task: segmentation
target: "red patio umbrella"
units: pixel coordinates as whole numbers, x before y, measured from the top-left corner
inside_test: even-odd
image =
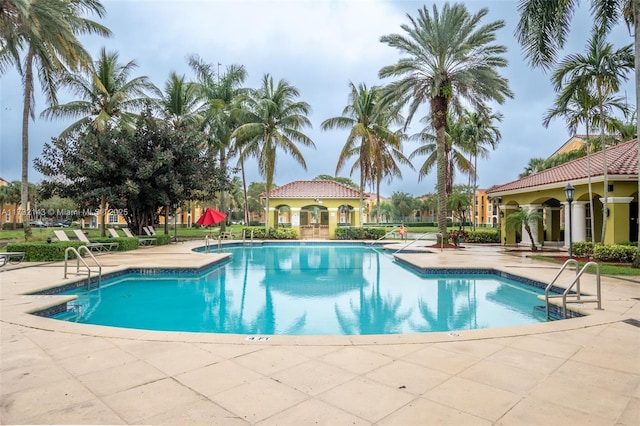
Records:
[[[196,222],[196,224],[205,226],[214,225],[221,222],[228,216],[224,213],[219,211],[212,208],[206,208],[204,212]]]

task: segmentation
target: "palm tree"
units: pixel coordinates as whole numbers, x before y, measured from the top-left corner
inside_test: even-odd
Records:
[[[251,91],[245,102],[246,111],[242,111],[243,123],[232,133],[231,138],[235,138],[242,145],[239,154],[240,161],[244,161],[248,158],[253,156],[257,159],[259,171],[266,181],[266,205],[265,228],[269,230],[269,193],[272,189],[278,150],[282,150],[292,156],[306,171],[307,167],[303,156],[296,142],[304,146],[316,148],[314,142],[301,131],[306,127],[311,127],[311,123],[307,116],[311,110],[310,106],[305,102],[296,100],[299,96],[299,90],[282,78],[276,85],[270,74],[264,74],[262,81],[262,85],[259,89]]]
[[[547,111],[543,118],[543,125],[547,128],[553,118],[560,117],[564,117],[569,131],[572,135],[576,134],[577,128],[581,123],[585,125],[585,154],[587,158],[588,190],[589,196],[591,239],[592,243],[595,243],[593,205],[593,198],[591,172],[591,163],[590,159],[591,149],[590,131],[593,126],[597,126],[596,114],[597,114],[598,101],[588,88],[582,88],[572,92],[568,97],[565,92],[568,88],[564,88],[561,95],[557,97],[553,107]],[[607,109],[616,108],[624,111],[625,107],[621,98],[608,97],[603,104]]]
[[[463,120],[454,118],[453,114],[449,114],[445,130],[445,149],[444,151],[446,176],[445,189],[445,193],[447,197],[452,193],[455,179],[455,173],[456,169],[470,177],[475,174],[475,170],[467,157],[470,152],[470,145],[465,139]],[[437,136],[429,132],[429,126],[417,134],[414,135],[410,138],[424,143],[417,148],[410,154],[409,158],[412,159],[418,156],[426,155],[425,160],[419,169],[418,179],[420,180],[430,172],[438,163],[438,155]]]
[[[535,0],[521,0],[518,9],[521,15],[516,31],[516,37],[525,50],[525,55],[533,66],[547,68],[554,64],[559,50],[563,48],[569,32],[571,21],[580,0],[557,1]],[[596,26],[604,32],[609,31],[621,18],[625,21],[628,27],[633,27],[634,47],[634,59],[636,98],[636,108],[640,103],[640,2],[636,0],[591,0],[591,10],[595,18]],[[634,263],[634,267],[640,267],[640,239],[639,237],[637,254]],[[636,120],[636,135],[640,135],[640,120]],[[640,163],[640,138],[638,138],[638,163]],[[640,178],[637,185],[640,194]],[[638,225],[640,231],[640,219]]]
[[[138,113],[150,99],[147,91],[156,96],[160,96],[160,92],[149,80],[146,76],[130,78],[130,74],[137,66],[134,60],[122,65],[118,62],[119,56],[117,52],[108,52],[102,47],[94,68],[80,73],[72,72],[64,73],[60,79],[60,86],[67,88],[79,98],[64,104],[55,103],[42,112],[41,116],[47,119],[72,118],[80,118],[61,133],[60,137],[65,137],[75,131],[82,130],[90,126],[98,132],[103,132],[107,125],[116,123],[133,128]]]
[[[91,67],[91,57],[81,44],[78,37],[85,34],[97,34],[108,37],[111,33],[107,28],[82,16],[86,13],[95,14],[102,18],[106,11],[99,0],[28,0],[22,1],[12,0],[6,4],[12,7],[3,10],[2,18],[3,32],[10,37],[3,38],[0,53],[0,74],[4,73],[8,67],[15,67],[21,76],[24,88],[22,126],[22,169],[21,192],[22,214],[26,240],[31,237],[27,211],[29,154],[29,118],[35,119],[34,79],[36,74],[49,105],[57,102],[57,75],[67,71]],[[18,14],[6,19],[12,12]]]
[[[161,94],[159,90],[146,76],[130,77],[131,73],[137,66],[134,60],[122,65],[118,62],[119,56],[117,52],[108,52],[102,47],[94,68],[80,72],[64,72],[60,78],[60,85],[71,90],[79,98],[64,104],[54,103],[43,111],[41,116],[48,119],[63,118],[79,118],[62,132],[60,137],[65,137],[76,131],[84,130],[89,128],[99,133],[103,132],[110,125],[119,124],[124,127],[133,128],[138,112],[149,102],[154,102],[146,92],[150,92],[158,98]],[[106,195],[101,196],[101,236],[106,237]]]
[[[621,82],[627,79],[627,72],[633,68],[634,58],[631,45],[615,50],[612,44],[606,42],[605,33],[594,28],[591,40],[588,43],[586,55],[579,54],[569,55],[560,62],[552,77],[552,81],[557,92],[561,90],[559,104],[567,104],[574,93],[592,88],[598,103],[600,136],[603,162],[603,221],[601,241],[605,242],[608,192],[608,173],[606,153],[605,134],[606,121],[605,116],[605,101],[610,94],[619,92]]]
[[[360,213],[359,220],[362,225],[364,187],[369,182],[376,182],[377,206],[380,206],[380,181],[387,175],[402,176],[398,162],[412,167],[409,160],[402,153],[402,135],[389,129],[392,124],[399,124],[401,117],[389,108],[382,108],[379,102],[380,93],[376,86],[370,89],[362,82],[356,87],[354,83],[349,83],[350,92],[348,105],[343,109],[342,115],[325,120],[321,125],[322,130],[337,129],[348,129],[349,133],[346,142],[341,151],[336,168],[336,176],[350,157],[357,157],[351,169],[352,174],[356,169],[360,169]]]
[[[203,118],[201,109],[202,103],[197,95],[197,88],[196,84],[185,80],[185,76],[179,76],[173,71],[165,84],[165,88],[159,102],[161,110],[174,129],[178,129],[186,125],[195,125],[201,122]]]
[[[489,145],[494,151],[501,138],[501,131],[492,123],[502,121],[503,115],[500,113],[493,113],[490,110],[473,112],[465,111],[463,128],[464,141],[469,145],[467,149],[473,158],[473,185],[469,181],[471,205],[471,214],[473,218],[473,225],[475,230],[476,219],[476,210],[477,204],[475,196],[477,188],[477,161],[478,157],[487,158],[489,154],[488,149],[483,145]]]
[[[229,158],[235,154],[232,145],[232,134],[239,125],[233,111],[239,108],[239,100],[246,90],[242,87],[247,75],[245,68],[239,65],[229,65],[223,74],[219,74],[219,67],[215,71],[212,64],[207,64],[195,54],[189,57],[189,64],[196,74],[199,95],[205,103],[204,116],[204,127],[208,131],[210,139],[210,149],[217,154],[222,169],[226,170]],[[220,210],[227,211],[225,191],[220,191]],[[221,225],[221,231],[227,229],[224,221]],[[243,186],[246,194],[246,183],[243,178]]]
[[[506,97],[513,96],[506,79],[499,75],[497,69],[508,65],[503,56],[506,51],[504,46],[494,44],[496,32],[504,26],[503,20],[479,26],[480,21],[487,15],[488,11],[485,7],[472,16],[463,4],[450,5],[446,3],[440,13],[434,4],[432,17],[425,5],[420,11],[417,20],[409,16],[410,24],[401,25],[406,35],[394,34],[383,36],[380,40],[406,55],[395,64],[384,67],[378,72],[381,78],[396,77],[400,78],[387,86],[385,99],[400,106],[410,105],[406,125],[408,126],[420,105],[428,102],[430,106],[432,125],[436,132],[438,157],[437,176],[438,210],[438,231],[446,236],[446,138],[445,133],[450,106],[461,111],[460,102],[464,98],[475,110],[485,108],[485,103],[492,101],[503,103]]]
[[[537,247],[534,240],[531,230],[531,224],[542,220],[542,214],[538,210],[527,208],[520,208],[515,212],[508,215],[506,219],[506,229],[514,231],[524,228],[528,235],[531,242],[531,247],[532,251],[537,251]]]

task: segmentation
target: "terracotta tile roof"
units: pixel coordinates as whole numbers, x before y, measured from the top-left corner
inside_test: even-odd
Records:
[[[339,182],[324,180],[308,180],[306,181],[294,181],[279,187],[270,192],[270,198],[326,198],[324,199],[337,198],[341,199],[350,198],[359,199],[360,195],[359,191]],[[260,196],[265,197],[264,193]],[[364,197],[367,198],[366,192]]]
[[[580,158],[508,183],[493,187],[486,192],[489,194],[499,192],[514,191],[557,183],[564,183],[571,180],[587,179],[587,157]],[[633,175],[638,175],[638,141],[636,139],[607,148],[606,155],[608,173],[609,177]],[[591,173],[592,178],[598,176],[603,176],[603,156],[601,151],[590,155]]]

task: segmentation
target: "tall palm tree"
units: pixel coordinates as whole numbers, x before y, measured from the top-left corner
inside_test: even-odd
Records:
[[[298,89],[282,79],[276,84],[270,74],[264,74],[261,87],[256,90],[251,91],[245,102],[246,110],[242,110],[243,123],[232,133],[231,137],[239,141],[241,145],[239,155],[240,161],[244,161],[250,157],[256,157],[258,164],[258,169],[266,181],[266,205],[265,228],[269,230],[269,194],[273,186],[278,149],[293,157],[306,170],[306,162],[296,142],[306,147],[315,147],[314,142],[302,132],[304,128],[311,127],[311,123],[307,116],[312,111],[308,103],[297,100],[299,93]]]
[[[606,154],[605,133],[606,122],[605,117],[605,101],[609,95],[619,92],[621,83],[627,80],[627,73],[633,68],[634,58],[631,45],[615,50],[612,44],[606,42],[606,34],[595,27],[588,43],[586,54],[575,54],[565,57],[559,64],[552,77],[552,81],[556,91],[561,91],[559,100],[559,104],[567,104],[574,93],[592,88],[598,103],[600,136],[603,162],[603,221],[601,241],[605,242],[606,228],[606,218],[608,214],[607,202],[608,196],[608,171]]]
[[[197,94],[197,87],[194,82],[186,81],[184,76],[179,76],[173,71],[169,76],[159,102],[161,111],[175,130],[185,125],[195,125],[203,121],[202,110],[202,103]]]
[[[456,169],[470,177],[475,174],[475,170],[472,164],[466,156],[471,153],[469,143],[465,140],[464,127],[464,122],[459,118],[455,118],[451,112],[446,124],[445,133],[445,148],[444,152],[445,160],[446,179],[445,184],[445,193],[447,197],[452,193],[455,179]],[[409,158],[412,159],[418,156],[427,156],[419,169],[419,180],[426,176],[438,163],[438,155],[437,136],[429,132],[430,128],[427,127],[420,132],[412,136],[411,139],[419,141],[423,143],[410,154]],[[425,119],[421,121],[429,121]]]
[[[82,72],[66,72],[60,77],[59,84],[72,92],[78,99],[62,104],[55,103],[42,111],[41,116],[46,119],[79,118],[59,135],[65,137],[75,131],[85,129],[88,125],[99,132],[103,132],[107,125],[118,123],[132,128],[139,112],[145,104],[153,99],[147,92],[151,93],[155,97],[162,96],[159,90],[146,76],[130,77],[131,73],[138,65],[132,60],[125,64],[119,63],[119,52],[109,52],[102,48],[93,68]]]
[[[547,111],[543,117],[543,125],[547,128],[553,118],[564,117],[570,134],[576,134],[577,128],[580,124],[585,124],[585,152],[587,159],[588,189],[589,196],[591,241],[595,243],[595,236],[593,206],[592,175],[590,155],[592,150],[590,136],[590,132],[593,127],[598,125],[597,115],[598,101],[589,88],[582,88],[571,92],[570,96],[566,96],[564,92],[569,89],[563,88],[563,95],[558,95],[553,107]],[[622,110],[626,108],[621,98],[609,97],[603,103],[604,108],[611,109],[616,108]],[[606,116],[612,119],[609,114]]]
[[[478,157],[487,158],[489,154],[488,148],[484,145],[488,145],[491,149],[495,150],[501,138],[501,132],[493,123],[502,121],[503,115],[500,113],[493,113],[490,109],[485,111],[479,111],[473,112],[465,111],[463,128],[464,140],[468,145],[469,154],[473,157],[473,168],[474,172],[472,176],[473,182],[469,181],[471,206],[471,213],[473,220],[473,225],[475,230],[477,199],[476,201],[477,180],[478,176],[477,169],[477,161]]]
[[[31,237],[27,211],[28,195],[29,141],[29,118],[35,119],[35,77],[39,79],[41,87],[49,104],[54,104],[57,100],[57,75],[67,71],[91,67],[91,57],[82,45],[78,37],[87,34],[110,36],[110,31],[98,23],[83,16],[88,13],[102,17],[106,12],[99,0],[12,0],[6,3],[12,7],[3,10],[2,23],[9,25],[1,30],[10,36],[3,38],[0,53],[0,75],[10,67],[15,67],[21,76],[24,88],[22,126],[22,176],[21,193],[22,215],[26,240]],[[8,19],[5,10],[18,14]]]
[[[117,52],[109,52],[102,48],[93,68],[79,72],[66,72],[60,75],[59,82],[60,86],[68,88],[79,99],[63,104],[53,103],[41,113],[42,117],[49,119],[64,118],[75,118],[79,119],[63,130],[60,136],[65,137],[76,131],[80,131],[89,128],[99,133],[103,132],[109,125],[119,124],[126,127],[134,127],[137,114],[147,102],[155,102],[161,94],[159,90],[146,76],[130,77],[131,73],[137,66],[134,60],[122,65],[118,62],[119,56]],[[101,195],[101,236],[106,237],[106,209],[107,195]],[[152,97],[146,93],[151,92]]]
[[[402,153],[402,135],[389,129],[391,125],[400,123],[401,117],[389,108],[383,108],[379,101],[380,93],[378,87],[367,88],[366,84],[361,83],[357,86],[353,83],[349,83],[349,102],[343,110],[342,115],[325,120],[321,125],[321,130],[338,129],[349,129],[349,134],[339,156],[336,168],[336,176],[350,158],[357,158],[351,169],[351,173],[359,168],[360,174],[360,199],[359,220],[362,225],[364,190],[366,184],[375,182],[377,189],[377,200],[376,205],[380,206],[380,181],[387,175],[401,175],[398,162],[412,167],[409,160]]]
[[[197,77],[197,86],[200,98],[205,102],[204,115],[204,127],[208,131],[210,139],[210,149],[217,155],[222,169],[226,170],[229,158],[234,155],[231,135],[240,123],[236,122],[235,114],[231,113],[239,107],[240,98],[247,90],[242,86],[247,76],[246,69],[240,65],[230,65],[222,75],[219,71],[219,66],[215,70],[212,64],[206,63],[196,55],[191,55],[188,60]],[[227,211],[225,191],[220,191],[220,210]],[[223,221],[220,228],[224,231],[227,227]],[[246,192],[246,182],[242,185]]]
[[[534,67],[549,68],[554,64],[559,51],[563,48],[570,30],[571,21],[580,2],[579,0],[557,1],[535,0],[520,0],[518,8],[521,16],[516,31],[516,37],[525,50],[525,55]],[[633,27],[635,80],[636,96],[636,108],[640,103],[640,0],[591,0],[591,11],[595,18],[596,26],[606,33],[620,20],[624,20],[629,28]],[[637,254],[634,263],[634,267],[640,267],[640,239],[639,237]],[[636,120],[636,135],[640,135],[640,120]],[[640,165],[640,138],[638,138],[638,162]],[[640,194],[640,178],[637,185]],[[640,235],[640,220],[638,220],[639,233]]]
[[[387,99],[400,106],[409,105],[408,125],[422,103],[429,103],[432,125],[436,132],[438,156],[437,175],[438,210],[438,232],[446,235],[446,165],[445,161],[446,139],[445,131],[450,106],[461,111],[460,102],[463,98],[475,109],[486,108],[485,103],[492,101],[503,103],[506,97],[513,96],[506,79],[498,74],[498,69],[506,66],[507,62],[503,55],[506,51],[505,46],[494,44],[496,32],[504,26],[504,21],[496,21],[480,26],[480,22],[489,12],[485,7],[472,16],[463,4],[450,5],[446,2],[441,12],[433,5],[432,16],[426,6],[419,10],[418,19],[408,16],[410,23],[401,26],[407,35],[393,34],[381,37],[380,41],[399,50],[404,56],[396,64],[383,67],[378,74],[383,78],[399,77],[387,86]]]

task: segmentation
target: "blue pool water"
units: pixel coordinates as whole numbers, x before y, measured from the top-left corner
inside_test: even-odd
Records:
[[[462,274],[422,275],[395,262],[392,257],[377,250],[365,246],[279,244],[264,246],[224,248],[232,253],[231,261],[199,274],[129,274],[104,281],[99,289],[74,291],[78,296],[67,313],[59,314],[53,318],[84,323],[154,330],[249,334],[300,335],[341,335],[388,334],[476,329],[518,325],[546,321],[533,307],[541,304],[537,297],[542,290],[491,274]]]

